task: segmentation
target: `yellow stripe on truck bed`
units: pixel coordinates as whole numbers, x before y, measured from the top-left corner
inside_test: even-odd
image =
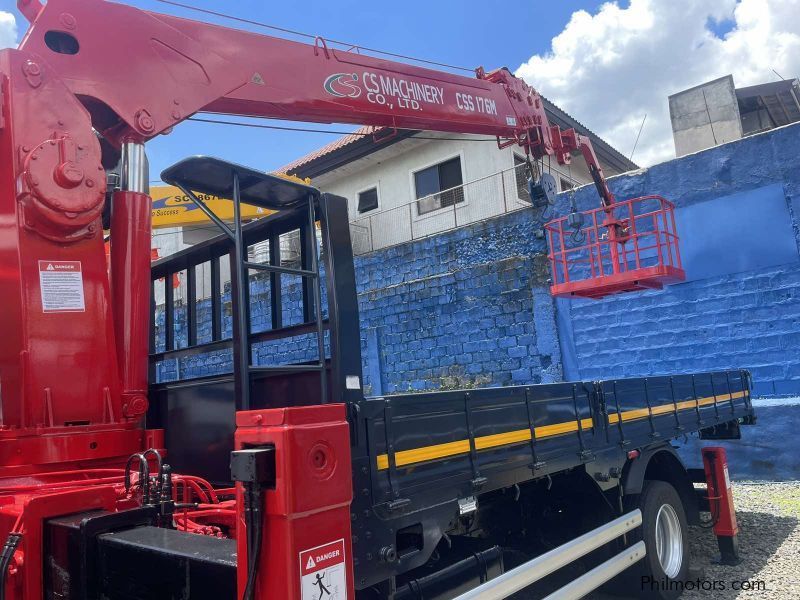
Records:
[[[395,452],[395,465],[401,467],[470,453],[470,441],[465,439],[401,451]],[[685,410],[729,401],[747,396],[746,390],[729,394],[722,394],[715,397],[707,397],[656,406],[651,409],[643,408],[621,412],[623,422],[649,417],[651,413],[656,416],[673,412],[676,406],[678,410]],[[475,448],[479,451],[531,441],[531,430],[527,428],[503,433],[475,437]],[[578,421],[573,420],[565,422],[540,426],[535,428],[536,440],[578,431]],[[388,454],[381,454],[376,457],[378,470],[385,470],[389,468]],[[581,420],[580,427],[584,430],[593,429],[593,419],[587,418]],[[609,413],[608,424],[616,424],[619,420],[619,413]]]

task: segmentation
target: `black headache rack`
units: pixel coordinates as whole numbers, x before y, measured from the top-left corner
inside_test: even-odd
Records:
[[[158,365],[228,352],[227,373],[152,384],[148,427],[164,427],[171,461],[176,470],[202,475],[214,482],[229,483],[228,463],[236,410],[342,402],[349,406],[354,493],[351,512],[357,589],[363,589],[425,564],[456,518],[473,507],[477,495],[581,468],[602,486],[616,486],[629,451],[666,444],[676,437],[697,432],[708,438],[738,438],[740,424],[754,423],[749,372],[739,370],[670,376],[410,394],[365,399],[362,394],[359,323],[346,200],[309,187],[211,159],[194,158],[165,173],[163,179],[180,187],[202,205],[193,192],[233,197],[235,206],[244,201],[278,212],[242,227],[238,218],[228,232],[153,264],[153,282],[164,279],[164,315],[161,338],[152,337],[151,369],[154,382]],[[297,335],[316,335],[316,345],[330,348],[329,354],[271,369],[252,368],[253,347],[262,342],[284,344]],[[199,302],[184,303],[184,329],[176,328],[177,306],[171,284],[174,274],[183,273],[189,299],[198,298],[198,273],[202,266],[210,275],[212,292],[203,307],[211,320],[210,332],[200,336]],[[249,319],[250,287],[256,283],[269,289],[271,326],[255,333]],[[288,298],[281,279],[292,276],[302,278],[299,322],[283,322]],[[247,275],[253,261],[244,259],[248,248],[264,243],[268,246],[267,277],[256,282]],[[290,231],[300,240],[299,264],[289,268],[282,263],[281,240]],[[228,291],[220,288],[225,263],[232,276]],[[319,223],[322,250],[318,257],[315,221]],[[324,279],[327,297],[313,288]],[[187,331],[179,343],[175,332]]]
[[[177,187],[217,225],[223,233],[152,264],[151,289],[150,407],[147,426],[164,428],[171,465],[178,471],[196,473],[216,483],[230,482],[229,460],[237,410],[342,402],[355,405],[360,398],[361,363],[357,305],[346,199],[320,192],[307,185],[209,157],[186,158],[161,174],[164,181]],[[206,205],[205,197],[231,198],[234,208],[233,223],[225,223]],[[269,215],[247,224],[241,224],[241,203],[263,208]],[[250,316],[252,301],[260,301],[264,322],[254,324]],[[252,290],[261,290],[254,299]],[[282,350],[291,345],[293,352]]]

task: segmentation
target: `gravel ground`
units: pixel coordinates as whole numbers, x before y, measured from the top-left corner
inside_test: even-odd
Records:
[[[728,600],[741,599],[800,600],[800,481],[779,483],[759,482],[738,482],[733,485],[736,510],[740,530],[739,541],[742,562],[736,566],[715,565],[714,560],[718,553],[716,539],[710,529],[695,527],[690,529],[693,566],[698,570],[693,576],[705,581],[717,582],[717,591],[687,590],[681,598],[688,600],[713,599]],[[545,595],[540,587],[515,594],[512,600],[534,600]],[[618,597],[594,592],[588,600],[611,600]],[[563,573],[561,579],[554,587],[567,583],[571,577]],[[749,586],[753,587],[747,590],[733,588],[744,588]]]
[[[722,581],[727,588],[720,592],[687,591],[683,597],[690,600],[713,597],[726,600],[755,598],[777,600],[794,600],[800,598],[800,482],[776,483],[754,482],[740,482],[734,484],[734,496],[740,530],[739,540],[742,563],[734,567],[715,564],[712,562],[718,551],[715,537],[710,530],[692,528],[692,551],[694,564],[704,569],[703,579]],[[750,590],[732,590],[733,583],[743,581],[764,582]]]

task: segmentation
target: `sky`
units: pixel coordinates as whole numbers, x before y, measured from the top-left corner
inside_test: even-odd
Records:
[[[603,3],[586,0],[531,0],[513,3],[505,13],[500,4],[474,0],[405,0],[401,2],[371,2],[352,0],[305,0],[301,13],[290,3],[241,0],[234,3],[217,0],[184,1],[193,5],[253,20],[396,52],[462,66],[507,67],[629,157],[643,118],[646,122],[632,159],[644,167],[674,157],[667,99],[670,94],[732,72],[737,87],[778,79],[774,71],[787,78],[800,76],[800,0],[623,0]],[[189,154],[211,154],[266,170],[275,169],[335,139],[335,135],[264,130],[186,122],[168,136],[161,136],[148,143],[152,180],[161,170]],[[15,46],[28,25],[11,0],[0,0],[0,47]],[[131,0],[127,3],[141,8],[239,27],[243,26],[151,0]],[[349,126],[331,125],[327,130],[350,130]]]

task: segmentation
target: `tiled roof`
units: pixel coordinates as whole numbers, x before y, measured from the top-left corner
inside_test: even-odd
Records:
[[[369,137],[374,132],[379,131],[382,127],[362,126],[353,132],[337,139],[330,143],[277,169],[277,173],[283,173],[290,174],[305,165],[339,150],[365,137]]]

